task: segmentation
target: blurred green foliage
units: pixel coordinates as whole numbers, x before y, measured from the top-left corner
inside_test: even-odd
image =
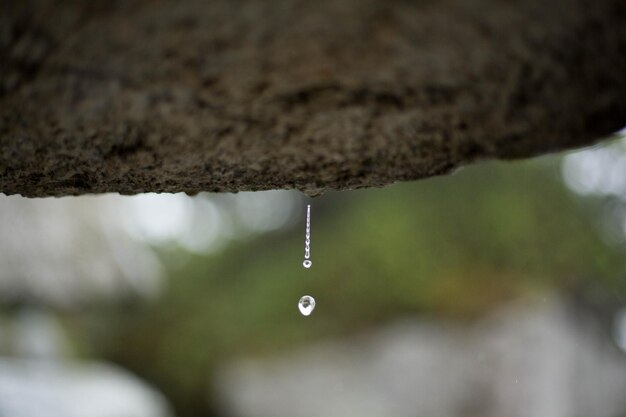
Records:
[[[331,335],[345,335],[401,315],[422,313],[463,320],[471,319],[499,304],[518,297],[532,297],[554,288],[565,290],[597,282],[606,292],[621,299],[626,293],[620,280],[624,275],[623,251],[604,245],[593,223],[594,203],[572,195],[559,180],[556,158],[545,158],[528,163],[491,163],[465,169],[455,175],[393,186],[385,189],[333,193],[313,200],[312,239],[313,268],[302,269],[303,241],[303,221],[292,229],[264,235],[252,241],[234,243],[220,253],[206,256],[168,254],[169,259],[181,255],[187,260],[182,267],[171,267],[169,287],[158,303],[115,317],[107,344],[100,346],[105,353],[158,385],[178,408],[180,415],[210,415],[209,387],[211,371],[231,356],[267,354]],[[295,306],[302,294],[311,294],[317,299],[317,310],[309,317],[301,317]]]

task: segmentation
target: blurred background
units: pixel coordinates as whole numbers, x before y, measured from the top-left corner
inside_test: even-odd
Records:
[[[31,199],[0,195],[0,417],[161,417],[177,416],[282,417],[383,417],[625,417],[626,413],[626,137],[625,131],[601,145],[567,154],[520,162],[478,164],[448,176],[379,189],[332,193],[312,199],[291,191],[226,194],[117,196],[107,195],[52,199]],[[312,269],[303,269],[305,204],[312,204]],[[298,314],[297,301],[304,293],[314,295],[318,306],[309,318]]]

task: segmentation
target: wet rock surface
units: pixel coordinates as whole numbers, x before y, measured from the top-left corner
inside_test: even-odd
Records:
[[[315,194],[328,190],[378,186],[452,172],[457,167],[482,158],[519,158],[588,144],[624,126],[626,119],[626,6],[619,0],[498,1],[494,0],[394,1],[359,0],[193,1],[70,2],[29,0],[5,4],[0,13],[0,192],[36,196],[100,193],[231,191],[292,188]]]

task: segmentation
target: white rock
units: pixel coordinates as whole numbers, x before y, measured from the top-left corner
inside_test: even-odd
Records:
[[[478,415],[488,417],[612,417],[626,413],[626,358],[593,328],[573,318],[558,300],[540,305],[526,305],[504,310],[470,328],[455,326],[448,323],[433,323],[418,319],[396,323],[370,334],[348,341],[323,343],[271,360],[241,360],[222,367],[214,382],[225,412],[236,417],[346,417],[448,417],[458,415]]]
[[[0,359],[0,416],[15,417],[167,417],[172,415],[163,396],[132,375],[120,368],[105,364],[95,364],[63,363],[44,361]]]

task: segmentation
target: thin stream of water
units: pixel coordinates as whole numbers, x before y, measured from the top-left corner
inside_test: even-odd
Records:
[[[311,252],[311,207],[310,203],[307,207],[306,219],[305,238],[305,249],[304,260],[302,264],[304,268],[308,269],[312,267]],[[314,298],[310,295],[306,295],[301,297],[298,303],[298,308],[301,314],[305,316],[309,316],[313,312],[316,303]]]

